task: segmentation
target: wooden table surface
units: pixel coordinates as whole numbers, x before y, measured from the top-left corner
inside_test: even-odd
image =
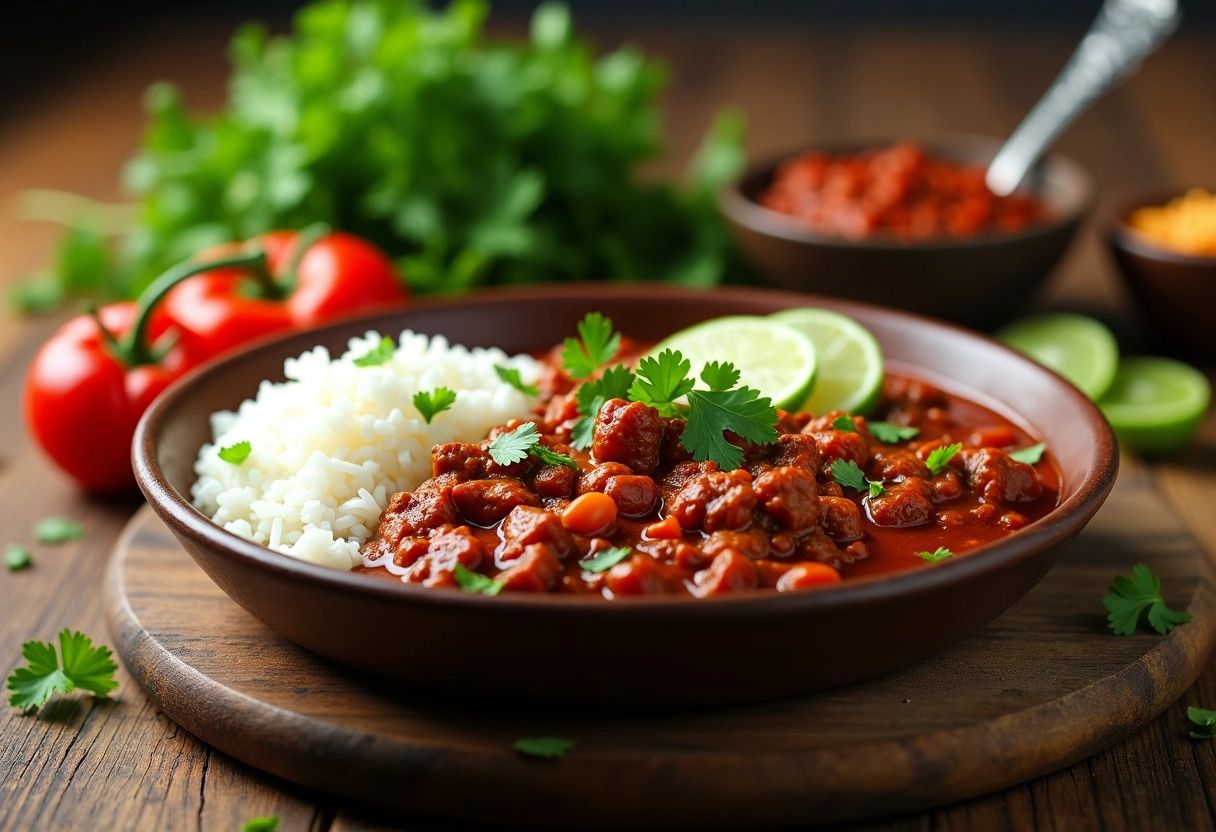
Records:
[[[670,170],[687,158],[712,112],[724,102],[739,105],[750,118],[750,150],[758,154],[847,137],[893,137],[945,131],[1006,134],[1060,68],[1082,28],[847,28],[775,22],[770,24],[652,25],[639,32],[619,23],[594,28],[602,48],[630,39],[669,61],[673,77],[665,102],[672,142]],[[280,815],[282,830],[453,829],[446,821],[384,813],[272,779],[203,745],[155,710],[123,670],[111,702],[72,695],[32,717],[0,708],[0,830],[55,829],[235,830],[253,815]],[[48,264],[56,230],[15,221],[15,195],[30,187],[55,187],[109,200],[119,197],[117,172],[141,130],[140,91],[154,79],[180,81],[194,107],[215,108],[223,99],[225,27],[213,23],[138,33],[0,121],[0,288]],[[30,543],[36,565],[19,573],[0,571],[0,670],[6,677],[19,662],[21,644],[71,626],[109,643],[102,616],[101,577],[115,538],[140,503],[137,497],[103,500],[85,497],[50,469],[24,434],[20,406],[23,375],[33,353],[63,317],[19,319],[5,313],[0,324],[0,542]],[[1190,692],[1132,739],[1052,776],[961,804],[851,829],[1211,829],[1216,817],[1216,746],[1187,739],[1186,705],[1216,706],[1216,665],[1213,661]],[[1059,148],[1093,172],[1100,190],[1099,211],[1130,191],[1216,181],[1216,32],[1182,32],[1129,83],[1093,108],[1062,140]],[[1216,549],[1216,420],[1211,413],[1187,454],[1148,466],[1151,474],[1175,503],[1178,517],[1210,552]],[[1092,310],[1117,322],[1132,321],[1133,314],[1104,254],[1095,220],[1084,230],[1040,302]],[[52,512],[76,517],[88,531],[83,541],[54,547],[32,543],[32,522]]]

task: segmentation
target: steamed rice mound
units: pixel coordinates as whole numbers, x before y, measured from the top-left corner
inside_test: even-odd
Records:
[[[350,569],[361,562],[360,547],[375,531],[391,494],[414,489],[431,475],[431,447],[439,443],[480,441],[492,427],[527,416],[535,400],[500,380],[494,365],[517,368],[526,383],[535,383],[540,374],[540,363],[527,356],[510,357],[498,349],[471,349],[451,345],[441,336],[430,337],[405,331],[392,358],[377,366],[357,366],[352,361],[380,345],[381,336],[374,332],[350,340],[347,352],[334,361],[322,346],[284,362],[286,383],[262,382],[255,399],[243,401],[237,412],[221,411],[211,415],[213,442],[202,445],[195,468],[198,478],[191,491],[193,503],[216,522],[233,533],[298,559],[340,569]],[[426,423],[413,404],[414,394],[442,386],[458,392],[455,404]],[[239,466],[220,459],[218,450],[243,441],[251,443],[251,453]]]

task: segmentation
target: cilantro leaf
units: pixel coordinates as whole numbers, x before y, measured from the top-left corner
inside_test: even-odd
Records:
[[[430,391],[418,391],[413,398],[413,404],[429,425],[436,415],[450,408],[456,402],[457,396],[456,392],[444,386],[440,386]]]
[[[740,373],[731,362],[720,362],[714,361],[706,364],[702,370],[700,377],[711,390],[720,392],[728,390],[739,383]]]
[[[6,567],[11,571],[15,571],[27,568],[31,565],[31,553],[27,548],[19,544],[13,543],[9,543],[6,548],[4,558]]]
[[[1115,577],[1106,595],[1102,600],[1108,612],[1108,625],[1115,634],[1128,635],[1134,633],[1140,620],[1146,613],[1149,624],[1160,634],[1167,634],[1176,626],[1192,619],[1190,614],[1169,609],[1161,594],[1160,579],[1143,564],[1135,564],[1131,578],[1121,575]]]
[[[1190,731],[1189,736],[1193,739],[1216,739],[1216,711],[1192,706],[1187,709],[1188,719],[1197,726],[1198,730]]]
[[[832,429],[839,431],[855,433],[856,429],[855,425],[851,417],[847,414],[842,414],[835,418],[831,424]]]
[[[353,362],[356,366],[363,367],[382,365],[392,358],[396,350],[395,342],[389,336],[383,336],[379,344],[361,356],[354,358]]]
[[[935,476],[946,469],[950,461],[962,448],[962,443],[956,443],[948,446],[942,446],[935,448],[929,453],[926,464],[931,474]]]
[[[66,695],[78,687],[88,691],[99,697],[104,697],[118,686],[112,675],[117,669],[109,649],[104,646],[93,647],[91,640],[81,633],[65,629],[57,636],[64,665],[60,668],[54,645],[48,642],[29,641],[23,645],[22,654],[28,664],[15,670],[7,680],[7,687],[14,692],[9,699],[12,706],[25,709],[38,708],[54,694]]]
[[[621,562],[632,554],[632,547],[612,547],[603,549],[596,553],[578,561],[578,565],[585,570],[595,573],[603,572],[607,570]]]
[[[677,350],[664,349],[658,356],[647,356],[638,362],[635,380],[629,391],[629,396],[634,400],[655,408],[665,417],[676,417],[681,412],[674,401],[692,392],[696,380],[689,377],[692,363]],[[710,376],[720,382],[722,373],[720,369]]]
[[[680,440],[684,448],[693,454],[695,461],[713,460],[726,470],[737,468],[742,463],[743,450],[725,439],[724,432],[730,431],[749,443],[770,444],[777,441],[778,435],[776,430],[777,414],[769,398],[761,396],[758,391],[747,387],[726,391],[708,391],[692,390],[687,393],[689,411],[686,424]]]
[[[563,367],[572,378],[581,379],[592,375],[596,370],[615,356],[619,348],[621,336],[613,331],[612,321],[597,311],[588,313],[578,325],[579,338],[565,338],[562,354]]]
[[[220,448],[217,453],[220,459],[234,465],[240,465],[248,458],[251,453],[252,447],[250,441],[240,441],[232,445]]]
[[[634,375],[625,365],[614,365],[605,369],[599,378],[582,384],[576,391],[577,410],[581,415],[572,427],[571,446],[583,450],[591,446],[593,440],[595,419],[603,405],[609,399],[627,397],[634,380]]]
[[[949,549],[945,547],[938,547],[935,551],[931,552],[926,551],[918,552],[917,556],[930,563],[940,561],[948,558],[953,557],[954,553]]]
[[[866,479],[869,487],[869,497],[874,498],[880,496],[885,493],[885,486],[882,480],[870,480]]]
[[[885,444],[895,444],[903,440],[912,439],[919,435],[920,429],[916,427],[896,425],[885,421],[868,422],[868,428],[872,436]]]
[[[1039,443],[1037,444],[1010,452],[1009,456],[1016,461],[1032,465],[1036,464],[1040,461],[1045,450],[1045,443]]]
[[[523,382],[518,368],[504,367],[496,364],[494,367],[496,373],[500,379],[520,392],[530,396],[539,396],[539,389],[534,385],[528,385]]]
[[[34,531],[35,538],[39,543],[54,544],[78,540],[84,537],[84,530],[81,524],[70,518],[58,516],[49,516],[38,521],[35,526]]]
[[[481,594],[489,596],[495,596],[502,590],[503,584],[482,574],[470,570],[461,563],[457,562],[453,571],[456,582],[463,591],[475,594]]]
[[[861,491],[867,489],[867,482],[862,471],[855,461],[838,459],[832,465],[831,472],[833,480],[841,486]]]
[[[263,816],[253,818],[246,822],[242,825],[241,832],[277,832],[281,817],[277,816]]]
[[[511,746],[512,750],[526,756],[537,757],[545,759],[559,759],[576,746],[576,742],[570,739],[558,737],[534,737],[517,739]]]
[[[523,460],[530,454],[537,456],[543,463],[555,465],[564,465],[578,471],[578,465],[574,460],[567,456],[554,451],[540,444],[540,439],[535,423],[527,422],[510,432],[501,434],[493,440],[487,450],[494,461],[500,465],[510,465]]]

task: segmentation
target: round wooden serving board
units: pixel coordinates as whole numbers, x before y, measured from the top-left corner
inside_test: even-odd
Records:
[[[901,812],[956,801],[1016,784],[1058,769],[1120,741],[1153,718],[1191,686],[1216,641],[1216,611],[1207,556],[1172,515],[1143,472],[1128,465],[1106,506],[1040,584],[1006,614],[965,640],[914,666],[835,691],[757,706],[647,714],[601,713],[578,707],[536,709],[471,694],[463,702],[406,689],[323,660],[275,634],[229,600],[195,565],[147,507],[130,522],[114,553],[109,580],[109,617],[117,649],[133,675],[164,713],[205,742],[251,765],[308,786],[434,814],[530,825],[644,829],[745,828],[838,821]],[[1121,638],[1108,633],[1101,600],[1113,576],[1144,561],[1162,578],[1164,595],[1173,606],[1186,605],[1195,618],[1166,638],[1147,633]],[[522,757],[509,748],[518,737],[571,737],[578,745],[559,761]],[[487,634],[484,642],[468,645],[466,661],[476,662],[481,651],[512,649]],[[367,638],[426,638],[428,634],[379,632]],[[813,661],[816,634],[807,634],[807,653],[790,661]]]

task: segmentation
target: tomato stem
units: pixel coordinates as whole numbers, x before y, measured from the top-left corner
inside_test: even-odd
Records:
[[[297,272],[300,264],[308,250],[318,241],[329,234],[331,230],[330,226],[324,222],[316,222],[305,227],[297,235],[294,241],[290,259],[282,273],[282,280],[277,283],[279,290],[285,295],[290,294],[294,289],[297,283]]]
[[[154,309],[167,293],[178,284],[192,276],[215,269],[244,267],[256,272],[265,272],[267,268],[266,252],[259,250],[221,259],[198,263],[188,260],[178,264],[162,274],[141,293],[137,301],[135,323],[122,339],[114,340],[113,348],[121,360],[129,367],[155,363],[158,359],[157,352],[148,342],[147,335]]]

